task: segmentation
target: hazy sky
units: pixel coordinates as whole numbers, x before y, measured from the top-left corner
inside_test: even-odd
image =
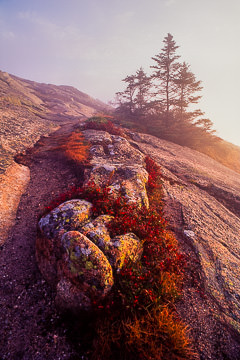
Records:
[[[106,102],[114,99],[115,93],[123,89],[122,78],[134,73],[141,65],[147,73],[153,62],[150,58],[159,53],[163,45],[162,40],[170,32],[179,46],[178,52],[181,56],[180,60],[188,62],[191,66],[191,70],[202,83],[204,88],[202,92],[203,98],[199,106],[213,122],[220,136],[240,146],[239,88],[240,80],[240,0],[234,0],[0,0],[0,69],[27,79],[48,83],[72,85],[94,97]]]

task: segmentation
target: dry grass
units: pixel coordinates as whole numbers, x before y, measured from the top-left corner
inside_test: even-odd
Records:
[[[80,132],[73,132],[70,136],[66,138],[60,146],[60,147],[65,153],[67,157],[71,160],[73,160],[79,163],[87,160],[89,156],[89,146],[84,138],[83,134]]]

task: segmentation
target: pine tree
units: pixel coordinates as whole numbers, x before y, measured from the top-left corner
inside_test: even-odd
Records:
[[[151,79],[147,76],[142,67],[136,72],[135,78],[136,84],[136,92],[135,105],[137,110],[140,115],[145,115],[149,107],[149,103],[151,95],[150,93],[150,89],[152,85],[151,83]]]
[[[195,76],[190,70],[190,66],[185,62],[180,65],[176,76],[174,80],[173,80],[176,86],[176,92],[178,97],[175,102],[176,111],[181,122],[182,121],[203,115],[203,114],[200,110],[196,110],[191,112],[186,112],[190,105],[198,103],[202,95],[196,95],[196,93],[202,90],[201,81],[197,81]]]
[[[134,115],[141,116],[145,115],[149,105],[151,83],[151,79],[147,76],[142,67],[133,75],[128,76],[123,80],[127,85],[123,92],[119,92],[117,93],[119,108],[118,107],[119,112],[124,113],[128,113],[125,115]]]
[[[129,113],[125,115],[132,115],[134,112],[134,106],[135,108],[134,101],[134,97],[136,89],[135,76],[136,75],[130,75],[123,79],[122,81],[124,81],[127,85],[126,89],[122,92],[120,92],[116,93],[117,97],[117,102],[118,100],[119,107],[127,113]]]
[[[202,89],[201,83],[190,70],[190,66],[185,62],[181,63],[177,60],[181,57],[176,54],[178,47],[172,36],[169,32],[163,41],[164,45],[160,53],[151,58],[156,62],[152,67],[153,71],[152,75],[149,78],[141,67],[134,75],[127,76],[123,81],[127,84],[126,88],[123,92],[117,93],[119,105],[116,112],[122,119],[125,118],[130,125],[137,126],[141,129],[159,137],[181,144],[190,146],[194,148],[196,145],[213,138],[212,122],[208,119],[203,118],[204,113],[199,109],[194,110],[193,105],[198,103],[201,97],[199,93]],[[154,88],[155,94],[152,93]]]
[[[153,66],[151,66],[154,70],[152,77],[156,83],[157,93],[156,95],[160,97],[159,102],[165,115],[166,122],[170,117],[170,112],[172,107],[175,103],[176,99],[176,85],[174,81],[175,78],[180,65],[177,61],[180,56],[176,55],[176,51],[179,47],[173,39],[173,37],[169,32],[163,41],[165,45],[160,53],[151,58],[157,63]]]

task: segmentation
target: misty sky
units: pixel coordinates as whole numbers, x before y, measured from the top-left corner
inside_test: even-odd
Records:
[[[153,62],[150,58],[159,53],[163,45],[162,40],[170,32],[179,46],[178,52],[181,56],[180,60],[188,62],[197,79],[201,80],[204,88],[202,92],[203,98],[199,106],[213,122],[221,137],[240,146],[239,88],[240,80],[240,0],[234,0],[0,0],[0,70],[28,79],[48,83],[72,85],[94,97],[106,102],[114,99],[115,93],[123,89],[122,78],[134,73],[141,65],[147,73]]]

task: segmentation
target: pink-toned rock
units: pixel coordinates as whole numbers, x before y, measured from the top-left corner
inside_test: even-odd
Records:
[[[64,275],[69,277],[79,288],[83,288],[88,294],[95,293],[99,296],[103,296],[111,289],[113,282],[112,269],[106,257],[100,249],[90,240],[84,235],[76,231],[70,231],[62,235],[61,242],[64,252],[61,263],[58,269],[58,273],[60,276]]]
[[[113,196],[116,198],[120,196],[124,196],[127,202],[134,203],[141,208],[142,206],[149,207],[149,203],[147,194],[146,189],[146,184],[148,180],[148,174],[146,170],[141,166],[133,165],[115,164],[107,163],[105,164],[100,164],[95,166],[91,169],[87,169],[85,173],[85,186],[91,183],[95,183],[99,186],[109,186],[110,189]]]

